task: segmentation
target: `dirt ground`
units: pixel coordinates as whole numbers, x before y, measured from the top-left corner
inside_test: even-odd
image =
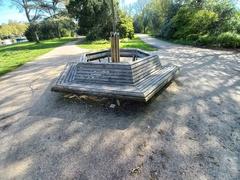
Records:
[[[121,106],[113,109],[109,107],[112,101],[108,99],[98,99],[83,96],[79,97],[55,93],[50,91],[51,86],[67,62],[78,60],[80,55],[83,51],[71,43],[56,49],[32,62],[31,62],[0,78],[0,179],[78,179],[82,180],[129,179],[141,180],[142,179],[240,179],[240,54],[233,51],[223,51],[203,49],[166,43],[144,35],[138,35],[145,41],[161,48],[154,53],[159,55],[163,64],[172,63],[181,67],[181,72],[174,82],[158,94],[147,104],[122,100]]]

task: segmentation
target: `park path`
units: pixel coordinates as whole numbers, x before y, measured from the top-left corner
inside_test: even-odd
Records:
[[[138,37],[145,42],[159,49],[166,49],[176,47],[181,47],[181,45],[179,45],[168,42],[157,39],[146,34],[137,34]]]
[[[16,70],[4,76],[0,77],[1,91],[0,115],[0,119],[17,114],[23,111],[30,108],[32,104],[35,97],[39,96],[38,92],[45,89],[54,78],[56,78],[63,69],[66,63],[72,61],[78,61],[79,57],[83,51],[74,44],[77,42],[71,42],[64,45],[56,48],[50,52],[46,54],[39,57],[34,61],[29,62],[24,65]]]
[[[73,42],[57,48],[33,61],[0,78],[0,179],[142,179],[240,179],[240,79],[240,54],[233,51],[218,51],[171,44],[141,34],[137,35],[146,42],[158,47],[158,51],[152,52],[159,55],[163,64],[172,63],[181,67],[180,76],[167,88],[159,94],[148,104],[126,101],[122,102],[121,106],[114,109],[109,108],[111,101],[104,99],[98,99],[59,94],[49,91],[52,85],[67,62],[77,61],[83,50],[75,46]]]

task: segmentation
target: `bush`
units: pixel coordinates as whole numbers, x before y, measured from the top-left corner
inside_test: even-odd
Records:
[[[230,20],[226,21],[226,22],[222,28],[223,30],[223,32],[235,32],[240,33],[240,12],[238,13],[237,13],[233,16],[232,16]]]
[[[197,39],[196,44],[201,46],[206,45],[213,45],[217,43],[216,38],[215,36],[206,34],[206,35],[199,36],[198,41]]]
[[[57,17],[59,18],[54,18],[46,19],[41,22],[37,24],[33,24],[29,26],[25,33],[25,35],[29,41],[35,41],[34,31],[35,33],[36,31],[38,35],[40,40],[44,40],[56,38],[71,36],[71,34],[74,34],[75,30],[76,29],[75,24],[70,18],[66,17]]]
[[[205,34],[210,32],[214,27],[215,23],[219,22],[218,21],[218,15],[214,12],[207,10],[200,10],[196,12],[195,12],[191,18],[190,19],[189,26],[189,30],[191,33],[200,34]]]
[[[93,32],[91,32],[87,34],[86,37],[86,38],[88,41],[92,41],[97,39],[97,35]]]
[[[22,36],[26,30],[28,26],[27,24],[23,23],[21,23],[13,21],[9,21],[8,24],[0,24],[0,39],[6,39],[17,36]]]
[[[199,39],[199,35],[197,34],[191,34],[187,36],[186,39],[187,41],[191,41],[194,42],[198,40]]]
[[[220,46],[228,48],[236,48],[240,47],[240,35],[236,33],[230,32],[226,32],[221,34],[217,37],[217,42],[218,42]]]
[[[31,24],[31,26],[30,24],[25,32],[25,35],[29,42],[30,41],[31,42],[36,41],[35,34],[34,33],[35,31],[38,35],[39,33],[38,29],[39,31],[39,25],[37,24]]]
[[[186,39],[189,35],[196,34],[200,35],[210,33],[212,30],[215,24],[218,20],[218,15],[215,13],[211,11],[206,10],[202,10],[194,11],[188,7],[182,7],[178,12],[173,18],[173,26],[178,30],[174,33],[173,37],[178,39],[181,38]]]
[[[160,31],[159,36],[165,39],[171,39],[173,35],[176,31],[176,28],[174,26],[172,21],[170,20],[169,22],[165,22],[162,27]]]
[[[132,39],[134,36],[134,31],[133,22],[132,18],[126,15],[125,13],[121,12],[120,11],[119,21],[117,27],[118,30],[120,34],[121,39],[122,38],[127,38]]]

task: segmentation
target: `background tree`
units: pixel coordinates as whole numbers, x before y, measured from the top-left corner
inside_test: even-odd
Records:
[[[9,21],[8,24],[4,24],[0,25],[0,39],[9,38],[17,36],[22,36],[26,30],[28,26],[26,23],[21,23],[14,21]]]
[[[108,22],[111,21],[111,14],[110,1],[104,0],[99,1],[93,0],[87,0],[89,1],[83,0],[70,0],[69,4],[67,7],[68,11],[78,22],[79,30],[78,28],[78,33],[81,34],[87,35],[88,40],[89,39],[96,39],[97,37],[101,37],[103,32],[102,31],[103,29],[107,30],[111,27]]]
[[[58,14],[58,16],[54,18],[49,17],[44,19],[37,24],[37,32],[39,36],[39,39],[42,40],[57,38],[74,36],[76,28],[76,25],[74,21],[68,16],[64,13],[60,13],[62,14]],[[29,27],[25,33],[25,35],[29,41],[34,41],[34,37],[32,33],[32,29],[30,29],[35,27],[30,26]]]
[[[146,33],[147,26],[148,22],[148,17],[146,9],[146,5],[148,4],[150,0],[138,0],[134,3],[129,5],[130,6],[126,9],[130,9],[130,10],[126,12],[131,13],[128,15],[132,15],[134,20],[134,28],[135,32],[139,33],[140,32]]]
[[[67,0],[42,0],[40,4],[41,9],[42,9],[50,16],[48,17],[53,17],[60,13],[60,12],[65,10],[65,6],[67,5],[69,1]]]
[[[60,24],[59,20],[60,22],[64,13],[64,16],[67,16],[66,11],[66,5],[67,5],[69,1],[67,0],[42,0],[41,4],[40,5],[41,9],[47,14],[50,19],[51,17],[52,22],[56,27],[58,34],[58,38],[62,37],[61,36],[60,27],[61,22]]]
[[[134,18],[134,28],[139,32],[147,32],[164,39],[199,45],[204,45],[236,47],[240,46],[240,16],[239,3],[235,0],[150,0],[144,7]]]
[[[31,26],[36,28],[32,28],[32,33],[34,36],[36,42],[39,43],[39,38],[38,36],[36,27],[35,27],[37,22],[42,16],[42,11],[40,7],[41,1],[42,0],[11,0],[13,5],[14,5],[18,8],[20,12],[24,12],[30,25]]]
[[[109,38],[112,27],[111,5],[109,0],[70,0],[69,4],[67,6],[68,11],[72,17],[74,17],[78,22],[78,33],[81,34],[86,35],[88,40],[89,39],[94,40],[94,39],[101,38],[105,38],[105,39]],[[120,13],[119,5],[117,1],[115,1],[115,7],[117,16],[118,26],[118,30],[124,26],[125,30],[130,31],[132,31],[132,33],[131,32],[125,33],[125,35],[133,33],[133,24],[132,19],[127,17],[127,15],[122,13],[120,17]],[[119,18],[128,18],[128,22],[123,20]],[[131,38],[132,36],[133,35],[128,36]],[[125,22],[124,24],[122,23]]]

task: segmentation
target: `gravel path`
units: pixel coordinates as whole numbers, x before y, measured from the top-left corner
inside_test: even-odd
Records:
[[[153,53],[159,54],[163,64],[172,63],[181,66],[181,74],[170,86],[160,93],[148,104],[126,101],[122,101],[121,106],[114,109],[109,108],[111,100],[83,96],[77,97],[55,93],[50,91],[51,86],[64,67],[64,63],[77,60],[83,51],[71,43],[55,49],[49,53],[0,78],[0,179],[78,179],[82,180],[89,179],[173,179],[240,179],[240,59],[240,55],[235,52],[210,50],[170,44],[139,34],[140,39],[153,44],[161,49]]]

